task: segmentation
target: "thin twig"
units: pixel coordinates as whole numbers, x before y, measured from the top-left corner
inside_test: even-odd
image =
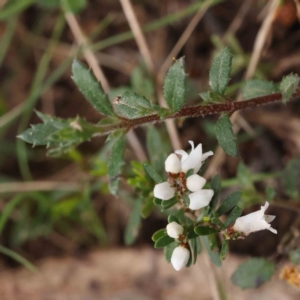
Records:
[[[136,41],[138,45],[140,51],[144,59],[148,69],[152,74],[154,70],[154,67],[150,52],[144,36],[142,30],[132,6],[130,0],[120,0],[124,12],[130,27],[134,35]]]
[[[265,44],[267,36],[270,32],[272,23],[277,9],[280,3],[280,0],[273,0],[269,7],[269,11],[267,16],[264,20],[257,35],[255,40],[254,47],[250,62],[247,69],[244,77],[246,80],[250,79],[253,75],[257,66],[262,53],[263,48]],[[204,175],[207,179],[211,177],[218,171],[226,157],[224,151],[220,150],[220,146],[219,146],[207,169]],[[234,124],[237,119],[239,115],[238,111],[231,116],[231,122]],[[242,99],[242,95],[240,92],[237,97],[237,101],[240,101]],[[239,126],[235,126],[235,133],[239,132]]]
[[[67,191],[78,191],[82,190],[83,186],[80,182],[65,182],[45,181],[36,181],[32,182],[15,182],[1,183],[0,186],[0,193],[14,193],[38,191],[50,191],[54,190]]]
[[[198,12],[197,12],[188,25],[175,45],[162,65],[158,73],[158,79],[161,83],[163,81],[166,73],[174,57],[176,57],[191,35],[211,4],[211,2],[205,2],[205,4],[199,8]]]
[[[96,77],[101,83],[105,92],[108,93],[110,88],[107,80],[99,64],[95,55],[91,50],[81,29],[74,15],[69,12],[65,12],[65,16],[70,27],[79,45],[83,46],[83,54],[87,61],[91,67]],[[126,136],[132,148],[138,159],[142,161],[146,160],[146,155],[139,141],[134,132],[132,132]]]
[[[195,117],[203,117],[209,115],[227,113],[232,113],[238,110],[257,107],[263,105],[272,103],[282,101],[282,93],[276,93],[265,96],[255,98],[248,100],[236,102],[234,101],[227,101],[223,103],[220,103],[205,105],[188,106],[184,107],[179,111],[169,116],[165,119],[162,119],[158,114],[154,114],[138,118],[132,119],[127,119],[123,118],[121,122],[116,124],[99,126],[98,134],[107,134],[115,130],[124,128],[129,129],[151,123],[163,122],[169,119],[178,119],[186,117],[192,118]],[[300,97],[300,92],[296,92],[293,96],[293,98]]]

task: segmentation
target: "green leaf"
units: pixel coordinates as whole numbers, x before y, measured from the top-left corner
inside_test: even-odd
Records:
[[[216,212],[218,216],[220,216],[226,213],[230,210],[235,206],[236,206],[239,201],[241,197],[242,193],[241,191],[236,191],[227,197],[222,203]]]
[[[105,93],[101,85],[97,80],[92,71],[87,68],[84,64],[75,59],[72,65],[72,71],[73,75],[72,78],[76,84],[79,89],[97,111],[105,115],[115,116],[111,103],[108,97]]]
[[[282,94],[282,101],[285,103],[289,100],[296,91],[298,87],[299,81],[299,76],[295,74],[290,74],[282,79],[282,80],[279,87],[280,91]]]
[[[216,175],[215,175],[211,182],[211,188],[214,192],[213,198],[212,199],[209,204],[211,211],[210,215],[212,215],[212,214],[216,207],[219,200],[221,189],[221,178],[219,174],[218,174]]]
[[[300,247],[294,250],[289,253],[289,259],[292,263],[296,265],[300,264]]]
[[[195,264],[197,260],[198,251],[197,247],[198,245],[196,237],[195,239],[193,239],[190,241],[193,254],[193,264]]]
[[[215,265],[219,267],[222,265],[222,261],[221,260],[218,252],[215,252],[211,250],[212,241],[211,238],[213,238],[213,244],[215,241],[215,235],[211,235],[213,236],[203,236],[202,239],[203,239],[204,245],[208,253],[210,258]]]
[[[200,238],[199,237],[195,239],[197,243],[197,252],[199,255],[202,251],[202,247]]]
[[[143,205],[141,213],[142,217],[145,218],[149,217],[149,216],[152,212],[155,206],[151,197],[149,197],[146,199],[146,203]]]
[[[150,158],[151,164],[156,171],[160,174],[166,173],[165,172],[165,161],[171,150],[168,137],[163,135],[163,131],[161,130],[157,130],[157,128],[152,125],[149,125],[147,129],[147,135],[146,140],[147,150]]]
[[[152,179],[157,183],[162,183],[163,181],[161,177],[152,166],[146,163],[143,163],[144,168],[145,170]]]
[[[169,237],[171,236],[165,235],[161,237],[155,242],[154,248],[161,248],[165,247],[173,242],[174,242],[174,238]]]
[[[236,158],[239,154],[238,146],[236,138],[233,131],[232,126],[230,119],[228,115],[223,115],[217,122],[215,126],[215,132],[218,142],[225,152],[230,155]]]
[[[163,236],[167,235],[166,228],[163,228],[159,230],[154,233],[152,237],[152,240],[155,242],[160,238]]]
[[[287,164],[284,170],[282,178],[285,189],[285,193],[290,197],[295,200],[299,199],[300,187],[299,188],[300,176],[300,159],[291,159]]]
[[[68,152],[81,143],[85,141],[90,140],[93,134],[97,132],[97,128],[92,124],[91,124],[84,119],[78,117],[74,119],[62,119],[54,117],[37,112],[37,115],[43,120],[44,124],[31,125],[33,126],[28,129],[20,135],[18,137],[27,142],[33,144],[33,146],[40,145],[45,145],[50,148],[48,151],[48,155],[57,156]]]
[[[209,235],[213,234],[218,233],[218,230],[214,228],[211,228],[207,226],[196,226],[194,230],[196,234],[203,236]]]
[[[266,282],[271,279],[272,276],[275,272],[275,265],[265,259],[261,258],[252,258],[240,265],[237,269],[233,274],[231,278],[233,284],[243,289],[254,288],[258,288]]]
[[[180,110],[183,106],[185,102],[186,92],[186,82],[185,63],[183,57],[178,60],[170,67],[164,82],[164,96],[169,107],[172,111],[176,112]]]
[[[108,141],[109,140],[113,139],[114,141],[112,147],[110,156],[108,160],[108,166],[109,184],[109,188],[110,192],[114,195],[117,193],[120,180],[120,176],[122,169],[123,166],[125,162],[123,156],[124,156],[125,144],[125,137],[124,132],[120,130],[121,131],[115,132],[108,137]]]
[[[194,174],[194,169],[190,169],[186,172],[185,177],[185,178],[189,178],[188,177]]]
[[[223,229],[224,229],[226,228],[222,221],[216,217],[213,217],[211,220],[212,223],[218,226]]]
[[[177,217],[173,215],[169,215],[168,218],[168,223],[175,222],[179,224],[180,224],[180,223]]]
[[[231,71],[232,55],[231,50],[230,52],[229,48],[225,48],[221,50],[221,51],[218,55],[214,60],[211,67],[209,75],[210,83],[213,93],[214,92],[221,95],[224,95],[226,88],[230,78],[229,77]]]
[[[190,253],[188,261],[186,265],[187,269],[188,268],[192,265],[193,261],[193,258],[192,253],[190,248],[188,249]]]
[[[229,216],[225,223],[226,228],[228,227],[235,222],[236,219],[241,216],[242,212],[242,209],[240,207],[236,206],[232,211]]]
[[[263,96],[278,92],[278,88],[277,85],[272,82],[264,80],[253,79],[253,80],[246,81],[245,85],[244,85],[242,90],[244,97],[245,100],[249,99]]]
[[[168,209],[172,207],[173,206],[178,203],[178,201],[177,197],[175,197],[169,200],[165,200],[161,202],[163,203],[161,205],[163,209]]]
[[[63,9],[67,11],[67,12],[78,13],[82,11],[87,5],[87,1],[85,0],[61,0],[62,2]]]
[[[138,235],[141,221],[141,215],[142,203],[142,199],[139,199],[134,202],[134,207],[132,211],[128,222],[126,227],[125,232],[124,240],[126,245],[130,245],[134,243]]]
[[[220,255],[221,260],[225,260],[228,254],[229,250],[229,244],[228,240],[224,240],[222,246],[221,250]]]
[[[145,98],[135,93],[131,92],[125,92],[122,96],[116,97],[114,101],[113,102],[114,108],[116,113],[120,116],[127,119],[134,119],[142,117],[156,113],[156,112],[152,107],[151,103]]]
[[[178,247],[178,243],[175,241],[169,244],[164,248],[164,252],[166,260],[170,263],[171,261],[171,257],[173,252],[176,247]]]
[[[156,206],[161,206],[163,201],[160,199],[155,198],[154,197],[153,202]]]
[[[185,206],[188,207],[189,207],[190,203],[190,199],[188,195],[186,194],[184,194],[183,197],[183,201]]]
[[[187,235],[188,240],[191,240],[196,238],[200,236],[194,231],[194,227],[193,225],[191,230]]]

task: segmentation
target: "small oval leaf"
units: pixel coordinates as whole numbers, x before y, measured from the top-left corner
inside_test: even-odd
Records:
[[[165,247],[173,242],[174,242],[174,238],[169,237],[171,236],[165,235],[161,237],[155,242],[155,243],[154,247],[157,248],[161,248]]]
[[[167,103],[171,110],[175,112],[179,111],[185,103],[186,91],[186,82],[185,63],[183,57],[178,60],[170,67],[164,82],[164,96]]]
[[[241,197],[242,193],[241,191],[236,191],[227,197],[222,203],[216,212],[218,216],[220,216],[224,214],[230,210],[235,206],[236,206],[239,201]]]
[[[216,94],[224,95],[226,88],[230,78],[229,77],[231,70],[232,58],[232,54],[228,47],[225,48],[221,50],[221,51],[214,60],[212,64],[209,75],[210,80],[210,84],[213,92],[218,93]]]
[[[236,158],[239,154],[238,145],[233,131],[232,126],[230,119],[228,115],[223,115],[217,122],[214,129],[218,142],[225,152],[230,155]]]
[[[262,285],[267,281],[270,280],[275,271],[275,265],[265,259],[261,258],[252,258],[240,265],[237,269],[233,274],[231,278],[232,282],[237,286],[243,289],[253,288],[257,288]]]
[[[218,230],[217,229],[206,226],[196,226],[194,230],[196,234],[203,236],[209,235],[212,234],[218,233]]]

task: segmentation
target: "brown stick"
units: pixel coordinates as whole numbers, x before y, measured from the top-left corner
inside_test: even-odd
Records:
[[[163,119],[157,114],[155,114],[139,118],[133,119],[122,119],[121,123],[105,126],[101,126],[101,130],[99,130],[99,133],[106,134],[112,131],[125,128],[127,130],[132,128],[150,123],[154,123],[161,122],[167,119],[176,119],[186,117],[190,118],[216,114],[228,113],[232,113],[238,110],[249,108],[253,108],[258,106],[281,101],[282,99],[282,93],[275,93],[273,94],[255,98],[249,100],[241,101],[227,101],[223,103],[210,104],[206,105],[188,106],[184,107],[178,112],[167,117]],[[293,95],[294,98],[300,96],[299,92]]]

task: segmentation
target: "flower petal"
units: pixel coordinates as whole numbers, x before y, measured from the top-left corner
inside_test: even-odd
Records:
[[[202,177],[197,174],[192,174],[194,175],[189,176],[186,181],[187,188],[192,192],[195,192],[201,190],[205,184],[206,183],[206,179]]]
[[[182,170],[183,172],[187,172],[190,169],[194,169],[194,173],[196,173],[195,171],[200,169],[199,165],[201,165],[202,161],[201,159],[202,155],[202,144],[198,144],[198,145],[194,150],[192,146],[192,150],[186,159],[182,161]],[[190,140],[190,142],[192,145],[193,146],[192,142]]]
[[[276,217],[277,216],[269,215],[265,215],[264,217],[265,221],[269,223],[273,221]]]
[[[168,200],[174,197],[175,193],[175,189],[167,182],[163,182],[163,183],[156,184],[154,188],[154,194],[155,198],[157,198],[163,200]]]
[[[181,172],[181,162],[177,155],[173,153],[167,157],[167,158],[165,162],[165,168],[166,172],[171,172],[169,173],[177,174]]]
[[[183,150],[176,150],[175,153],[179,155],[181,155],[181,162],[187,158],[188,156],[187,152],[186,152]]]
[[[197,210],[206,206],[209,204],[214,194],[214,191],[210,189],[205,189],[189,194],[190,202],[189,208],[193,210]]]
[[[185,267],[189,259],[190,255],[190,251],[184,247],[182,246],[178,246],[180,247],[175,248],[172,254],[171,261],[172,264],[175,270],[178,271]]]
[[[183,228],[181,225],[174,221],[170,223],[166,226],[167,232],[168,235],[173,238],[178,239],[179,236],[183,234],[184,229]]]

